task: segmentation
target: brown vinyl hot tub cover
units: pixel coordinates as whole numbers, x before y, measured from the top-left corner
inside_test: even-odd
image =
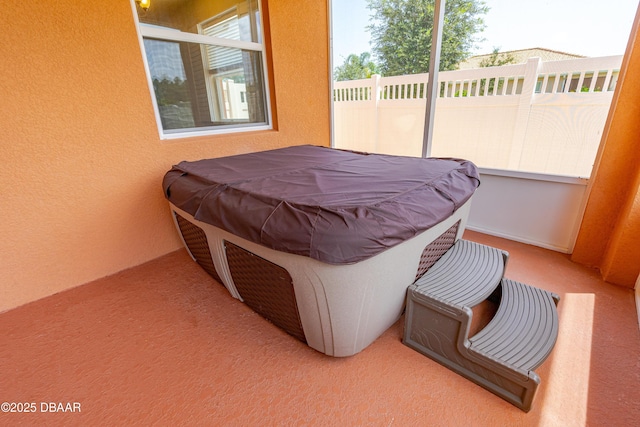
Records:
[[[359,153],[306,145],[227,157],[179,163],[166,173],[163,183],[165,195],[171,203],[202,221],[259,244],[277,250],[310,257],[329,264],[347,264],[364,260],[419,234],[450,216],[470,198],[480,183],[475,165],[469,161],[456,159],[418,158]]]

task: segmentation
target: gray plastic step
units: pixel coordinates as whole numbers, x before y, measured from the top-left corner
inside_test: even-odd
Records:
[[[542,364],[550,354],[554,346],[558,335],[559,323],[556,307],[560,297],[550,292],[508,279],[503,279],[501,301],[497,312],[492,320],[485,328],[469,339],[470,343],[470,350],[488,358],[496,359],[510,368],[519,371],[525,376]]]
[[[504,268],[507,258],[507,253],[498,249],[467,241],[461,240],[408,289],[403,342],[408,346],[440,363],[499,396],[525,411],[529,411],[540,380],[534,371],[550,354],[555,344],[558,332],[557,295],[528,285],[503,278]],[[500,305],[492,320],[474,336],[469,339],[469,331],[473,314],[472,307],[490,296]]]
[[[491,293],[495,290],[503,276],[508,256],[507,252],[488,246],[461,239],[456,242],[454,246],[433,265],[421,278],[416,281],[413,288],[415,292],[422,293],[460,307],[472,307],[487,299]]]

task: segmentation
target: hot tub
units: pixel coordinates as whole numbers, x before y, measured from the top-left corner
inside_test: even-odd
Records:
[[[280,149],[242,155],[180,163],[166,173],[163,184],[177,228],[191,256],[235,297],[278,326],[316,350],[331,356],[349,356],[364,350],[402,315],[407,287],[425,272],[462,234],[469,212],[472,195],[479,184],[477,169],[471,162],[457,159],[427,159],[359,153],[314,146],[295,146]]]

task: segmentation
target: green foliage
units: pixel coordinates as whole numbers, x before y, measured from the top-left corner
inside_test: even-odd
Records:
[[[157,78],[152,79],[158,105],[164,106],[169,105],[175,105],[181,102],[189,102],[189,94],[186,80],[182,80],[176,76],[172,81],[165,77],[161,80]]]
[[[379,67],[371,60],[371,56],[369,52],[364,52],[359,55],[351,54],[346,58],[343,64],[335,68],[334,73],[334,79],[337,81],[354,80],[370,78],[374,74],[380,74]]]
[[[386,76],[426,73],[429,69],[431,42],[435,4],[435,0],[368,0],[368,7],[372,12],[372,24],[367,27],[371,32],[374,52],[379,59],[381,72]],[[478,39],[477,35],[485,29],[483,16],[488,10],[483,0],[446,0],[441,52],[440,70],[455,70],[458,63],[467,58]]]
[[[501,66],[515,63],[515,57],[510,53],[499,53],[499,47],[494,47],[492,54],[488,58],[484,59],[480,62],[479,67],[488,67]]]

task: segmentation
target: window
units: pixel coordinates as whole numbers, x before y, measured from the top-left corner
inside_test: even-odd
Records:
[[[225,8],[220,10],[220,2],[211,0],[198,0],[175,2],[156,0],[145,10],[134,1],[145,59],[161,137],[169,138],[264,129],[271,128],[268,80],[266,73],[265,48],[259,0],[250,0],[225,2]]]
[[[468,159],[485,169],[541,174],[562,182],[566,177],[589,178],[592,170],[615,89],[631,27],[638,5],[637,0],[613,0],[603,8],[586,8],[582,0],[555,2],[553,7],[535,2],[487,0],[441,2],[445,10],[440,68],[436,90],[435,114],[430,155],[438,157],[458,157]],[[339,148],[414,156],[422,156],[428,70],[413,71],[414,66],[427,63],[430,52],[431,27],[420,30],[429,20],[411,18],[418,6],[428,16],[433,14],[434,0],[400,1],[332,0],[333,70],[347,69],[342,78],[360,74],[358,79],[333,83],[334,145]],[[472,3],[488,10],[477,15],[487,24],[478,26],[469,39],[463,34],[475,25],[470,13]],[[372,52],[370,64],[353,64],[348,58],[360,56],[362,52]],[[363,78],[362,73],[373,68],[371,62],[385,75]],[[424,34],[423,48],[416,48],[408,40],[419,40]],[[595,22],[604,27],[597,32],[592,31]],[[374,32],[371,25],[385,23]],[[451,59],[462,52],[467,59],[458,58]],[[470,19],[464,26],[459,19]]]

